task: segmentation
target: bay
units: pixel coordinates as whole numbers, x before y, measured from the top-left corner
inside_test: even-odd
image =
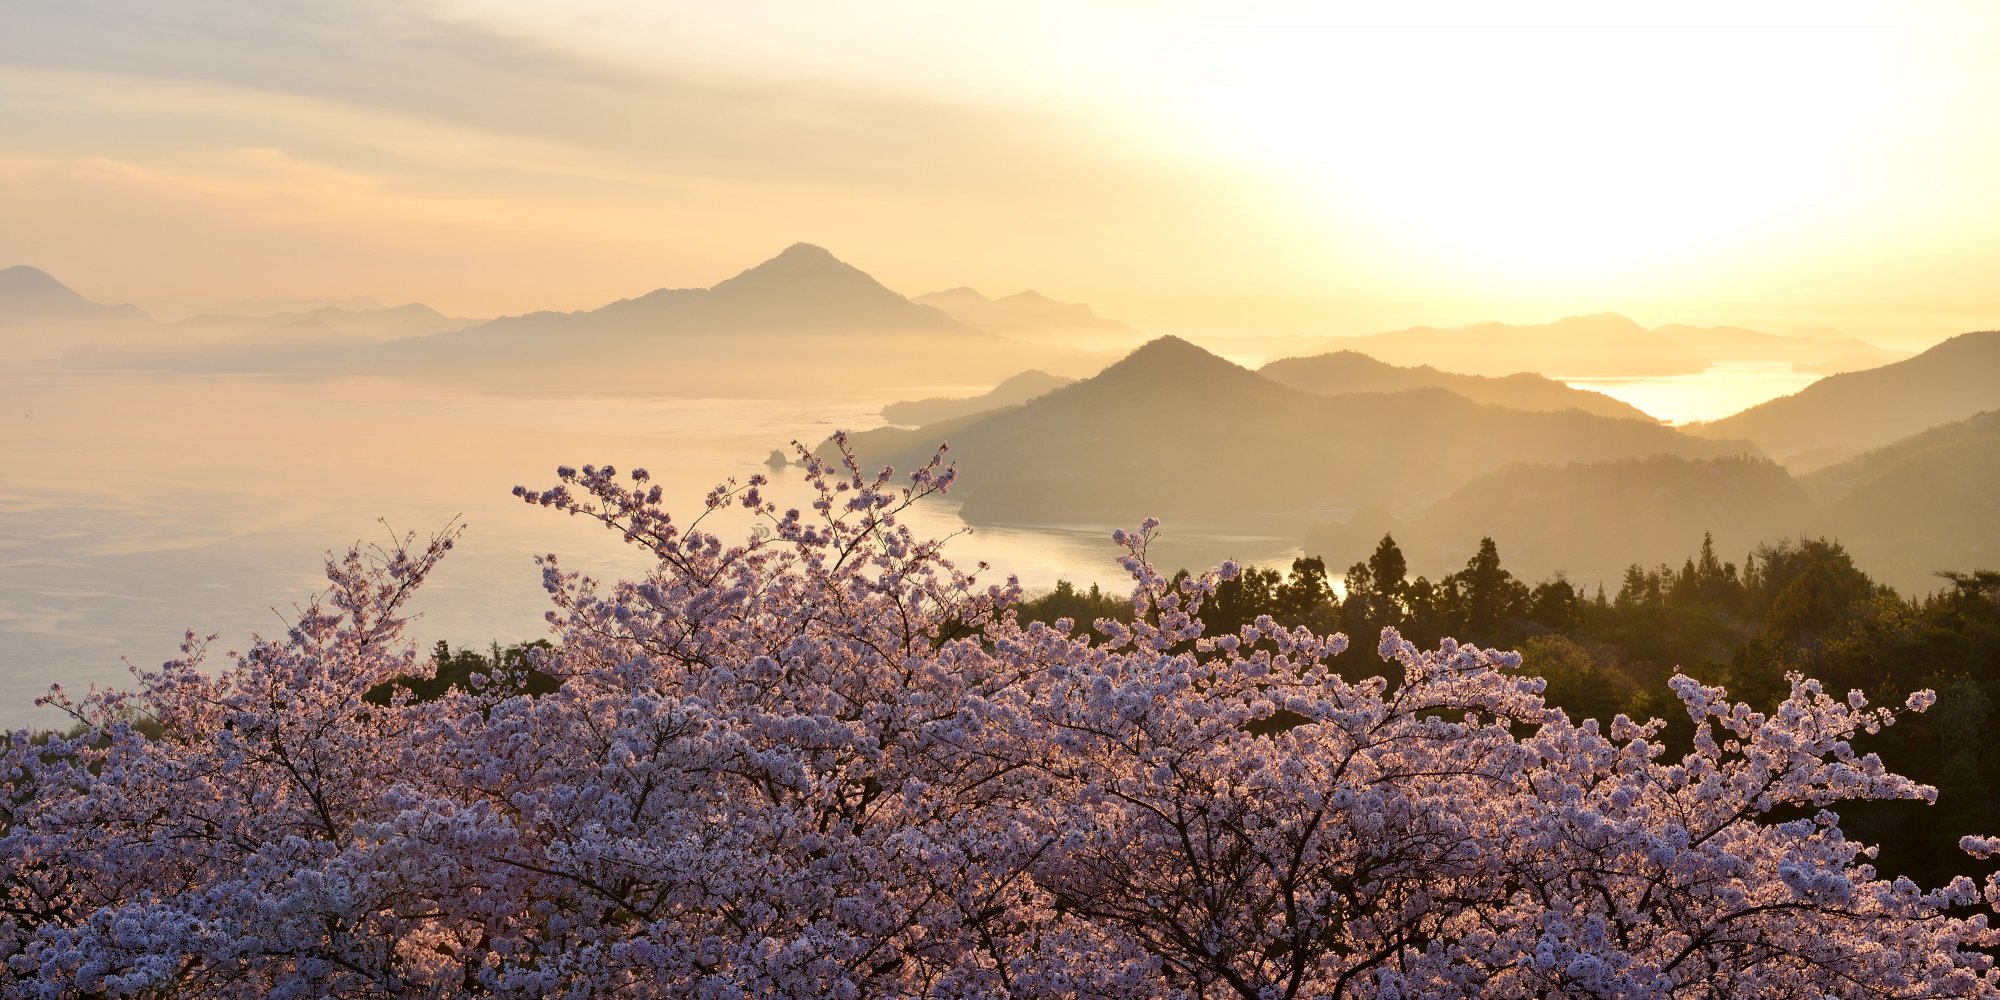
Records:
[[[212,655],[247,646],[253,634],[280,635],[303,603],[324,586],[323,559],[356,543],[388,547],[401,532],[430,533],[463,523],[463,538],[416,599],[411,637],[426,646],[438,639],[477,647],[543,637],[548,603],[533,557],[555,552],[565,566],[608,580],[644,572],[650,561],[596,523],[521,503],[510,490],[552,486],[557,465],[646,466],[677,514],[698,512],[714,484],[763,472],[771,449],[819,442],[835,429],[878,426],[883,402],[935,394],[947,387],[912,386],[900,394],[777,399],[507,394],[378,378],[330,379],[84,372],[30,364],[0,376],[0,726],[60,726],[65,718],[32,702],[58,682],[75,693],[92,685],[132,686],[125,660],[148,669],[175,655],[184,632],[219,633]],[[923,537],[954,536],[945,551],[963,568],[990,563],[982,579],[1045,589],[1061,577],[1122,592],[1130,586],[1106,525],[986,526],[970,531],[947,496],[920,504],[905,519]],[[1211,534],[1167,524],[1151,554],[1161,566],[1205,568],[1225,558],[1282,566],[1298,553],[1298,539]],[[783,469],[767,492],[783,506],[809,499],[797,469]],[[750,528],[741,515],[706,521],[727,539]]]
[[[1572,388],[1596,391],[1632,405],[1661,420],[1674,425],[1716,420],[1777,397],[1793,394],[1824,377],[1818,374],[1795,372],[1788,362],[1733,362],[1716,364],[1697,374],[1626,378],[1560,378]]]

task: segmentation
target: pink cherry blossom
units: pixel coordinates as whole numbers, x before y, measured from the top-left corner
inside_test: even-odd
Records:
[[[704,511],[735,505],[764,525],[739,543],[669,517],[646,472],[583,464],[522,500],[600,522],[658,560],[645,577],[602,583],[543,559],[555,648],[535,664],[561,687],[533,697],[495,679],[427,701],[363,699],[378,684],[429,669],[405,634],[407,602],[457,534],[329,560],[329,590],[288,630],[209,670],[201,640],[127,690],[49,696],[86,726],[40,745],[17,732],[0,752],[0,985],[19,997],[867,997],[1996,996],[1994,891],[1963,880],[1932,890],[1879,875],[1831,809],[1847,799],[1930,799],[1933,790],[1889,772],[1856,742],[1933,701],[1926,691],[1892,711],[1792,675],[1789,697],[1767,714],[1681,675],[1672,684],[1696,730],[1693,753],[1669,760],[1656,722],[1575,723],[1548,704],[1516,654],[1445,643],[1426,652],[1385,630],[1376,647],[1402,679],[1345,680],[1327,665],[1348,641],[1262,618],[1231,635],[1205,635],[1199,610],[1231,565],[1177,587],[1145,557],[1157,521],[1115,535],[1134,577],[1134,619],[1056,628],[1015,619],[1019,586],[958,567],[900,516],[953,481],[941,455],[898,486],[888,470],[865,474],[842,440],[832,463],[802,452],[812,510],[778,510],[757,478],[711,491]],[[1991,857],[2000,840],[1969,835],[1966,850]]]

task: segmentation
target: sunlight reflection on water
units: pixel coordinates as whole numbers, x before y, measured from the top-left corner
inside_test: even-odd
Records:
[[[1670,424],[1716,420],[1762,402],[1800,391],[1824,376],[1793,371],[1788,363],[1744,362],[1717,364],[1698,374],[1625,379],[1571,378],[1561,379],[1573,388],[1596,391],[1632,405]]]

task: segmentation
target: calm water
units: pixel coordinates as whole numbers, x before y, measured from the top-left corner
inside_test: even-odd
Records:
[[[548,551],[602,579],[643,571],[645,560],[592,523],[521,504],[509,495],[513,485],[547,486],[558,464],[644,465],[668,489],[674,511],[699,511],[702,493],[722,479],[764,472],[763,457],[794,439],[815,442],[834,429],[877,426],[883,397],[833,397],[805,400],[697,399],[501,395],[376,379],[321,380],[238,376],[162,376],[27,368],[0,374],[0,693],[0,726],[60,724],[60,717],[31,705],[55,681],[72,688],[130,682],[122,656],[148,668],[173,655],[185,630],[221,633],[217,653],[282,629],[294,606],[320,590],[323,555],[357,541],[386,543],[394,530],[429,533],[461,517],[469,530],[418,599],[417,641],[480,645],[539,637],[547,604],[532,557]],[[1106,525],[1068,529],[986,527],[953,541],[948,551],[964,566],[983,560],[1037,589],[1064,578],[1124,589]],[[1574,380],[1676,422],[1721,416],[1813,381],[1774,365],[1722,367],[1700,376],[1637,380]],[[1162,566],[1208,566],[1224,558],[1281,566],[1298,552],[1296,539],[1204,535],[1169,524],[1154,556]],[[917,530],[936,537],[965,529],[949,501],[935,501],[910,518]],[[779,472],[772,492],[782,501],[802,496],[796,472]],[[911,387],[897,398],[932,395],[938,387]]]
[[[1726,417],[1763,401],[1798,392],[1823,376],[1793,372],[1788,363],[1749,362],[1716,365],[1699,374],[1629,379],[1563,379],[1574,388],[1597,391],[1630,404],[1673,425]]]
[[[706,490],[725,477],[765,472],[763,458],[792,440],[818,441],[836,427],[874,427],[883,397],[806,400],[654,399],[496,395],[392,381],[87,373],[41,368],[0,373],[0,652],[0,725],[56,725],[63,720],[31,703],[55,681],[73,689],[130,682],[122,656],[149,668],[174,654],[183,631],[221,632],[217,653],[282,629],[294,606],[320,590],[323,554],[357,541],[387,542],[392,530],[430,533],[461,515],[469,530],[418,598],[415,639],[478,645],[539,637],[547,604],[532,557],[548,551],[602,579],[642,571],[645,561],[596,524],[527,506],[509,496],[513,485],[550,486],[557,464],[643,465],[665,486],[675,511],[697,511]],[[953,541],[947,550],[962,566],[984,560],[1033,588],[1062,578],[1124,587],[1107,525],[1068,530],[985,528]],[[1209,565],[1225,557],[1265,563],[1290,561],[1298,540],[1206,536],[1168,526],[1155,557],[1164,565]],[[919,531],[940,536],[964,529],[951,504],[938,500],[910,519]],[[781,471],[772,491],[780,500],[801,495],[797,474]],[[932,394],[914,386],[899,398]]]

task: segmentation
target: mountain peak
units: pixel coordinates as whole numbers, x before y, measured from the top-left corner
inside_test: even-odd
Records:
[[[13,265],[0,270],[0,281],[35,280],[52,283],[57,283],[54,278],[38,268],[28,265]]]
[[[858,270],[840,260],[824,248],[813,244],[801,242],[793,244],[775,256],[743,272],[731,281],[758,274],[793,274],[818,272],[862,274]]]
[[[52,276],[37,268],[25,265],[16,265],[0,270],[0,309],[16,314],[36,315],[104,312],[106,308],[84,298]]]
[[[0,292],[11,294],[28,293],[61,293],[71,295],[76,294],[62,283],[46,272],[30,265],[15,265],[0,270]]]
[[[785,260],[804,261],[809,260],[822,262],[841,263],[833,254],[818,245],[804,242],[795,242],[771,260]]]
[[[1149,341],[1106,369],[1090,381],[1109,383],[1182,383],[1191,386],[1245,378],[1264,383],[1261,377],[1186,340],[1168,334]]]
[[[966,303],[989,304],[992,300],[972,287],[966,286],[959,286],[918,296],[913,300],[925,304],[947,303]]]
[[[891,300],[908,305],[907,300],[881,285],[866,273],[840,260],[822,247],[806,243],[795,243],[776,256],[715,285],[710,291],[728,298],[759,299],[801,299],[887,302]]]
[[[819,246],[801,243],[708,288],[658,289],[637,298],[621,300],[580,316],[583,322],[602,330],[647,331],[646,337],[662,331],[683,330],[709,335],[728,333],[782,334],[841,331],[848,334],[926,333],[973,334],[970,329],[936,309],[915,304]],[[508,325],[519,321],[502,318]]]
[[[1131,352],[1125,360],[1153,357],[1168,358],[1195,358],[1204,357],[1221,359],[1210,352],[1182,338],[1172,335],[1162,335],[1148,341]]]
[[[1558,329],[1579,330],[1616,330],[1620,332],[1647,332],[1644,327],[1622,314],[1611,312],[1599,313],[1566,317],[1550,325]]]

